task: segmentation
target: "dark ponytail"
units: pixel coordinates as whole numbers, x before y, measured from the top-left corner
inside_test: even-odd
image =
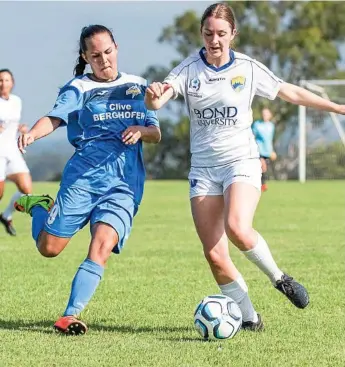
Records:
[[[79,52],[79,56],[77,60],[77,63],[74,69],[74,75],[76,76],[80,76],[84,74],[84,71],[87,64],[82,55],[82,51],[80,48]]]
[[[80,37],[79,44],[79,57],[78,57],[76,65],[74,69],[74,75],[77,76],[83,75],[87,63],[84,59],[82,55],[82,54],[86,52],[87,48],[86,43],[86,39],[100,33],[108,33],[114,43],[115,43],[115,41],[112,33],[107,27],[100,25],[89,25],[91,26],[83,27]]]

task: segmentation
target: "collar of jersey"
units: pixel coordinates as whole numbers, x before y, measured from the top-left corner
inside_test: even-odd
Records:
[[[199,52],[199,54],[202,60],[205,64],[208,67],[214,71],[218,72],[223,70],[227,68],[232,65],[235,59],[235,56],[233,50],[229,49],[230,60],[229,62],[220,67],[216,67],[213,65],[209,64],[207,60],[206,61],[205,52],[206,51],[205,47],[202,47]]]
[[[8,101],[12,99],[11,97],[11,93],[8,98],[8,99],[1,97],[0,98],[2,100],[7,102]]]
[[[86,75],[88,78],[90,80],[97,83],[111,83],[117,81],[122,75],[119,71],[118,74],[115,80],[114,80],[107,82],[106,81],[104,82],[97,81],[93,80],[89,75],[91,74],[87,73]]]

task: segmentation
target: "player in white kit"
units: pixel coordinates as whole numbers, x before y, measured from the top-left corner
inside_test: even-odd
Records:
[[[345,114],[345,106],[341,106],[326,100],[300,87],[286,83],[277,77],[261,63],[245,55],[230,49],[237,32],[233,10],[223,2],[208,6],[201,19],[201,30],[204,46],[201,50],[187,58],[170,73],[163,83],[153,82],[146,91],[145,101],[148,108],[156,110],[160,108],[171,98],[183,95],[189,112],[190,126],[191,169],[189,174],[191,206],[195,226],[214,277],[222,293],[234,299],[240,306],[243,318],[243,329],[256,331],[264,329],[260,315],[255,310],[248,295],[248,288],[243,278],[230,259],[228,247],[228,237],[246,257],[268,276],[274,287],[281,292],[298,308],[305,308],[310,301],[306,289],[278,267],[272,256],[266,241],[252,226],[254,216],[261,192],[261,167],[258,148],[251,130],[251,125],[253,120],[251,106],[254,96],[258,95],[273,100],[277,96],[291,103],[304,105],[333,112]]]
[[[30,173],[25,161],[17,146],[17,132],[24,133],[27,131],[27,126],[20,123],[22,104],[19,97],[11,93],[14,85],[14,80],[13,75],[9,69],[1,69],[0,72],[0,201],[3,196],[6,177],[17,185],[18,191],[12,197],[7,207],[4,212],[0,214],[0,221],[5,227],[8,234],[15,236],[16,232],[12,222],[12,214],[14,210],[14,202],[23,194],[30,194],[32,189],[32,182]]]

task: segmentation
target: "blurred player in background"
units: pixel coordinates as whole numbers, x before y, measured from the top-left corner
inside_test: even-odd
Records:
[[[17,146],[17,132],[24,133],[28,130],[26,124],[20,124],[22,105],[21,99],[17,96],[11,93],[14,86],[14,78],[12,72],[8,69],[1,69],[0,72],[0,200],[2,199],[4,192],[6,178],[12,181],[16,184],[18,191],[12,197],[4,212],[0,214],[0,221],[4,226],[8,234],[15,236],[16,232],[12,220],[12,214],[14,210],[14,202],[23,194],[30,194],[32,189],[32,182],[30,173],[25,161]]]
[[[254,214],[261,195],[261,164],[257,145],[251,127],[253,121],[251,105],[255,94],[273,100],[278,96],[286,101],[337,113],[345,114],[345,107],[326,100],[302,88],[282,81],[261,63],[243,54],[232,50],[231,46],[237,33],[234,14],[231,8],[223,2],[208,6],[201,19],[201,30],[204,46],[201,50],[187,58],[174,68],[162,84],[158,82],[150,84],[146,91],[145,102],[149,109],[160,109],[167,101],[180,95],[184,96],[190,117],[191,169],[189,173],[191,208],[196,229],[203,246],[205,256],[221,292],[231,298],[239,304],[243,318],[242,328],[254,331],[262,330],[263,324],[260,315],[256,312],[248,294],[248,287],[229,256],[228,238],[238,247],[241,252],[267,276],[275,288],[283,294],[298,308],[305,308],[309,302],[307,290],[299,283],[280,269],[276,263],[265,240],[253,227]]]
[[[270,160],[274,161],[277,157],[275,152],[273,148],[273,144],[275,129],[275,125],[272,119],[273,116],[271,111],[267,108],[262,109],[262,120],[257,120],[253,122],[252,126],[252,130],[259,149],[260,158],[262,170],[261,185],[261,189],[263,192],[267,190],[267,183],[266,185],[267,177],[267,168]]]
[[[63,315],[54,325],[57,331],[68,334],[84,334],[87,329],[86,325],[77,318],[92,297],[103,275],[105,264],[112,252],[119,253],[128,237],[143,194],[145,175],[141,142],[158,143],[161,137],[158,120],[155,113],[146,109],[144,99],[147,82],[144,78],[119,72],[117,64],[118,47],[110,30],[102,25],[93,25],[83,28],[80,38],[79,58],[75,70],[76,77],[62,88],[52,111],[38,121],[30,131],[19,138],[18,145],[21,150],[38,139],[51,133],[60,126],[67,124],[69,142],[75,147],[75,153],[66,164],[55,204],[49,196],[24,196],[16,202],[16,209],[32,215],[32,234],[40,253],[47,258],[57,256],[66,246],[73,235],[90,222],[91,241],[86,259],[80,266],[74,278],[68,304]],[[92,73],[84,75],[84,70],[87,64],[91,65]]]

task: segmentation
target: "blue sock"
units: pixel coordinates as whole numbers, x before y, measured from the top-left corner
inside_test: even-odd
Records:
[[[63,315],[66,316],[79,315],[81,311],[85,308],[88,303],[96,290],[104,272],[104,268],[100,265],[96,263],[89,259],[85,259],[83,263],[80,266],[73,280],[71,292],[67,307]]]
[[[36,242],[36,247],[38,243],[38,238],[40,233],[43,229],[48,215],[48,211],[39,205],[35,205],[32,209],[31,211],[32,219],[32,236],[33,238]]]

